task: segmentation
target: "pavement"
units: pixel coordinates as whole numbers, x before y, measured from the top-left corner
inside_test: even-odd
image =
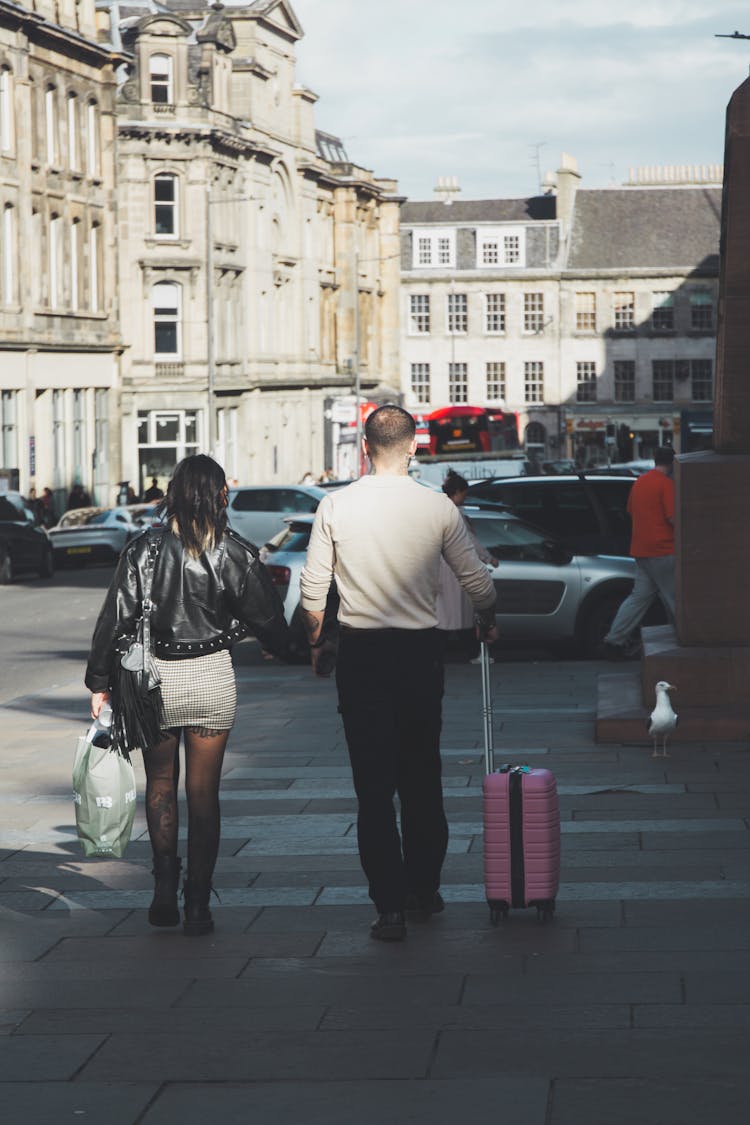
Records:
[[[411,925],[404,944],[383,945],[368,938],[373,916],[356,855],[355,805],[333,683],[314,681],[307,668],[264,665],[243,644],[237,654],[241,706],[225,765],[215,933],[199,940],[147,926],[151,862],[142,809],[143,772],[136,762],[141,802],[132,841],[122,861],[84,860],[75,835],[70,775],[76,738],[86,727],[86,702],[79,680],[11,701],[3,707],[0,775],[0,1117],[5,1125],[48,1125],[79,1121],[102,1125],[246,1125],[403,1125],[497,1125],[747,1125],[750,1115],[747,1053],[750,1024],[750,747],[734,744],[673,744],[670,759],[653,760],[649,743],[599,746],[593,742],[597,675],[612,666],[594,662],[502,658],[492,667],[498,759],[548,766],[558,777],[562,812],[563,870],[555,920],[540,926],[534,911],[518,911],[498,927],[491,926],[482,883],[480,674],[476,666],[449,664],[444,715],[444,777],[451,836],[443,883],[446,911],[426,925]]]

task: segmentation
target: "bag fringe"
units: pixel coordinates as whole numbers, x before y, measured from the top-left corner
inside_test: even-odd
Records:
[[[147,751],[155,746],[161,739],[162,694],[159,685],[149,691],[144,673],[127,671],[116,657],[113,668],[111,695],[112,719],[110,731],[112,749],[128,761],[130,752],[137,749]]]

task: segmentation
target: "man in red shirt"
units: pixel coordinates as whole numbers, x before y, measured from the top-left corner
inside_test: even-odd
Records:
[[[604,641],[606,655],[613,659],[625,659],[637,655],[641,645],[633,634],[656,597],[660,597],[672,622],[675,618],[674,515],[674,483],[672,478],[674,450],[664,445],[655,451],[655,468],[637,479],[631,490],[627,505],[632,524],[631,553],[635,560],[637,569],[633,590],[620,607]]]

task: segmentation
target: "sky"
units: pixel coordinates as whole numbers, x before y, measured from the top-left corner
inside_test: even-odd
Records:
[[[716,33],[750,33],[750,6],[746,0],[468,0],[290,0],[305,33],[297,48],[297,80],[321,98],[315,107],[317,128],[341,137],[351,160],[380,176],[398,179],[400,193],[412,199],[430,199],[439,177],[457,176],[462,199],[522,197],[536,193],[545,171],[558,169],[562,151],[576,157],[584,188],[614,186],[627,181],[631,167],[722,163],[726,105],[733,90],[749,75],[750,41],[714,38]]]

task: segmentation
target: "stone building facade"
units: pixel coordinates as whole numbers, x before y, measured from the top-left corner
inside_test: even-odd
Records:
[[[661,174],[619,189],[582,189],[574,159],[565,156],[547,195],[521,200],[456,201],[452,189],[433,202],[406,202],[401,211],[402,282],[402,386],[407,406],[424,414],[455,402],[500,409],[518,414],[520,438],[527,451],[543,459],[577,458],[583,465],[650,457],[656,445],[668,442],[687,448],[685,431],[697,419],[695,429],[710,432],[721,202],[720,169]]]
[[[377,385],[398,386],[399,319],[398,210],[396,185],[350,163],[339,140],[315,130],[315,94],[295,84],[295,46],[303,33],[291,5],[283,0],[262,0],[229,8],[188,0],[134,3],[107,3],[111,42],[129,58],[118,98],[119,281],[122,304],[122,474],[139,491],[155,475],[163,487],[179,457],[196,450],[212,450],[239,483],[285,483],[328,468],[330,402],[352,391],[358,366],[363,393]]]
[[[116,417],[120,340],[116,278],[109,265],[115,256],[116,221],[114,130],[117,54],[97,41],[95,0],[33,0],[24,7],[0,1],[0,342],[1,468],[5,486],[53,488],[59,509],[72,484],[79,481],[89,490],[107,490],[119,455]]]

